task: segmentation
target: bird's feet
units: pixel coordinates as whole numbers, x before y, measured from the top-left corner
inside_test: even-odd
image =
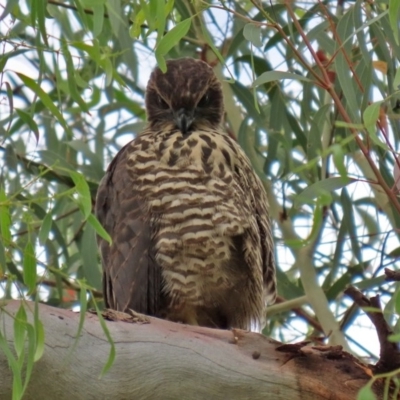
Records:
[[[145,324],[150,323],[150,318],[143,314],[137,312],[131,309],[130,308],[127,312],[123,312],[107,308],[101,311],[101,315],[106,319],[110,321],[121,321],[130,323],[134,323]],[[96,311],[89,310],[93,313],[97,315]]]

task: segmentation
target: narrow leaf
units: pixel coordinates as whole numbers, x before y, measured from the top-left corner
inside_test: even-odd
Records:
[[[255,80],[252,85],[254,87],[273,81],[281,80],[285,79],[298,80],[308,82],[312,82],[310,79],[298,74],[280,71],[267,71],[262,74],[256,79]]]
[[[395,77],[394,79],[393,86],[395,90],[399,90],[400,88],[400,69],[399,67],[396,71]]]
[[[25,285],[29,288],[29,292],[32,293],[36,286],[36,279],[37,275],[36,268],[36,260],[34,247],[31,241],[28,242],[24,250],[23,257],[23,276]]]
[[[398,39],[399,33],[398,23],[399,19],[398,16],[399,16],[400,4],[400,0],[389,0],[389,18],[391,29],[392,27],[394,37],[397,44],[398,46],[399,44],[399,37]]]
[[[39,360],[42,356],[44,351],[45,335],[44,328],[42,323],[40,320],[36,320],[38,321],[35,321],[35,331],[36,345],[35,349],[34,360],[35,362]]]
[[[57,106],[53,102],[50,97],[34,80],[23,74],[17,72],[17,74],[27,87],[28,87],[40,98],[43,103],[49,110],[58,120],[64,128],[70,135],[72,138],[73,134],[68,125],[64,119]]]
[[[97,234],[105,240],[111,245],[112,241],[111,237],[110,236],[100,223],[94,214],[90,214],[87,220],[87,221],[95,230]]]
[[[98,318],[101,326],[111,347],[110,349],[110,353],[106,363],[103,368],[100,374],[100,378],[110,369],[115,359],[115,355],[116,353],[115,349],[115,345],[109,331],[107,326],[101,313],[95,300],[94,303]]]
[[[7,358],[8,364],[12,371],[13,379],[13,389],[12,399],[21,400],[22,396],[23,389],[22,388],[21,369],[11,350],[10,349],[6,340],[2,333],[0,329],[0,348],[3,352]]]
[[[83,175],[78,172],[70,171],[70,175],[72,180],[74,181],[75,187],[78,193],[78,203],[86,220],[90,214],[92,209],[91,196],[89,187]]]
[[[93,33],[94,37],[95,37],[99,36],[102,31],[104,22],[104,5],[102,4],[98,4],[92,7],[93,11]]]
[[[24,123],[28,125],[29,127],[33,132],[35,136],[36,140],[36,144],[38,143],[39,139],[39,131],[38,127],[36,123],[33,119],[31,115],[24,111],[19,109],[16,109],[16,111],[18,115]]]
[[[11,231],[10,233],[11,220],[10,216],[9,207],[7,203],[7,198],[3,187],[0,186],[0,232],[2,240],[6,246],[10,244],[11,242]]]
[[[184,20],[179,23],[162,37],[156,49],[155,54],[158,62],[165,55],[186,35],[191,25],[191,18],[189,18]],[[161,70],[164,72],[166,71],[166,66],[160,65]]]
[[[24,350],[25,343],[26,337],[26,333],[27,317],[25,309],[23,303],[21,303],[19,308],[15,316],[14,321],[14,346],[18,359]]]
[[[49,236],[53,221],[51,212],[48,212],[42,222],[42,224],[40,228],[38,237],[40,245],[44,245]]]
[[[395,295],[395,309],[397,314],[400,315],[400,291],[399,289]]]
[[[339,189],[356,181],[352,179],[348,178],[337,177],[333,177],[319,181],[309,186],[305,189],[298,195],[295,198],[295,204],[300,204],[304,202],[308,202],[314,199],[320,195],[324,191],[328,191],[330,192]]]

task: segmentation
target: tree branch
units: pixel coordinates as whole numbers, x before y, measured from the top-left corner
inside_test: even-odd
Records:
[[[335,357],[328,356],[331,352],[303,345],[294,352],[281,347],[279,343],[262,335],[238,330],[227,331],[183,325],[152,318],[149,324],[131,324],[123,322],[106,322],[116,349],[116,358],[110,370],[102,378],[97,379],[106,362],[110,349],[110,345],[95,315],[88,314],[76,348],[71,354],[77,333],[80,315],[70,311],[39,304],[40,319],[45,328],[45,347],[43,357],[34,364],[32,375],[24,399],[92,399],[176,399],[184,397],[192,400],[209,398],[217,399],[286,399],[312,399],[353,400],[357,392],[369,379],[366,369],[349,354],[335,351]],[[14,348],[14,316],[20,306],[20,301],[11,301],[1,311],[0,329],[10,348]],[[0,351],[0,399],[11,399],[12,372],[8,365],[5,353]],[[28,309],[34,306],[27,302],[28,319],[34,320]]]
[[[344,293],[351,297],[358,306],[362,308],[366,307],[376,309],[374,310],[364,310],[367,315],[375,327],[377,332],[380,345],[380,359],[373,369],[375,373],[382,373],[391,371],[400,368],[400,351],[397,343],[391,342],[389,341],[388,337],[394,333],[384,318],[381,308],[379,296],[370,297],[370,299],[363,295],[359,290],[352,286],[351,286],[346,289]]]

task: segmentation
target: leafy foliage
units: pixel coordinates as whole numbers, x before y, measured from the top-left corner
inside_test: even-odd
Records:
[[[79,305],[89,290],[88,306],[101,301],[101,273],[94,233],[109,238],[92,213],[97,186],[108,164],[119,148],[139,133],[145,123],[144,90],[150,71],[156,63],[165,69],[165,58],[200,57],[211,64],[223,82],[226,110],[225,126],[244,148],[265,185],[274,221],[278,263],[279,303],[271,307],[268,333],[286,341],[308,335],[330,335],[331,340],[368,355],[377,353],[361,344],[353,323],[357,314],[352,304],[342,293],[347,284],[354,284],[367,293],[382,293],[387,318],[394,324],[397,319],[393,297],[397,287],[384,282],[382,268],[393,264],[399,253],[400,204],[397,197],[398,185],[392,171],[399,166],[399,71],[400,47],[398,37],[399,2],[393,1],[353,2],[341,6],[333,2],[288,2],[284,3],[241,1],[192,2],[187,0],[166,1],[76,0],[72,3],[9,0],[1,13],[2,54],[0,58],[0,82],[2,91],[0,129],[0,269],[1,273],[0,294],[3,298],[27,298],[67,308]],[[21,311],[18,333],[18,347],[28,326]],[[370,398],[367,387],[359,398]]]

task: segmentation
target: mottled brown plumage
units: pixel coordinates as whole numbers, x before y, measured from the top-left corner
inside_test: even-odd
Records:
[[[138,312],[191,324],[223,328],[237,327],[245,329],[260,330],[264,323],[267,301],[275,298],[275,271],[270,221],[268,215],[268,202],[261,183],[239,145],[220,128],[223,111],[222,87],[210,67],[202,61],[186,58],[167,62],[168,70],[164,75],[157,67],[152,74],[146,91],[147,126],[141,134],[122,149],[111,163],[99,187],[96,205],[97,216],[114,241],[110,247],[104,239],[99,238],[104,274],[104,294],[106,306],[121,311],[132,309]]]

